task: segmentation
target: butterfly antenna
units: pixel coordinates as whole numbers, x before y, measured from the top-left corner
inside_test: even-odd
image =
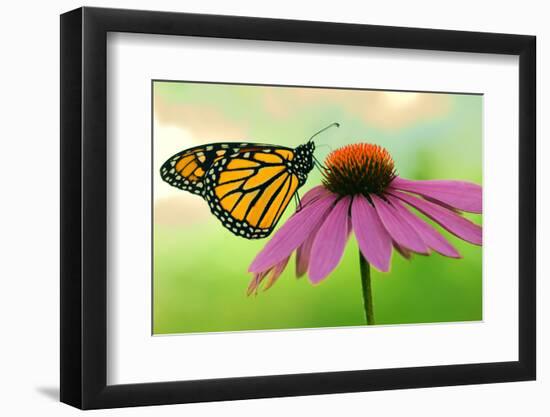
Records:
[[[331,152],[333,151],[332,147],[328,144],[316,144],[316,148],[318,148],[327,147]]]
[[[340,127],[340,124],[336,122],[333,123],[329,125],[317,132],[312,136],[309,138],[308,142],[312,141],[314,137],[325,131],[330,128],[334,126],[336,127]]]

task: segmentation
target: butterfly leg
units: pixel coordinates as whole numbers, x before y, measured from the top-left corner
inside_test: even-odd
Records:
[[[313,160],[314,164],[321,174],[329,169],[325,166],[313,155]]]
[[[300,211],[302,208],[300,197],[298,192],[296,192],[294,196],[295,200],[296,208],[296,212]]]

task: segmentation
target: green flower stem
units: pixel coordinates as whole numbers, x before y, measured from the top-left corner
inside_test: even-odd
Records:
[[[364,309],[367,325],[373,325],[375,324],[373,308],[372,295],[371,279],[370,268],[370,264],[366,260],[359,249],[360,271],[362,287],[362,290]]]

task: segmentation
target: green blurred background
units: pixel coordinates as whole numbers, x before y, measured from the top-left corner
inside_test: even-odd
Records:
[[[161,181],[158,171],[161,164],[174,153],[197,144],[221,141],[247,141],[276,144],[294,147],[304,142],[315,132],[334,121],[341,122],[341,128],[330,130],[316,138],[317,148],[316,155],[321,161],[333,149],[352,142],[372,142],[386,147],[393,156],[399,176],[412,179],[460,179],[482,184],[482,96],[476,95],[254,86],[154,81],[154,167],[153,334],[160,334],[364,325],[357,243],[352,234],[343,258],[333,273],[319,285],[312,286],[306,277],[295,279],[293,258],[277,283],[269,290],[247,298],[246,290],[251,277],[246,268],[268,240],[248,240],[231,235],[210,213],[207,204],[201,198],[169,186]],[[420,323],[482,320],[482,249],[442,232],[464,257],[458,260],[443,257],[435,253],[430,256],[415,255],[409,262],[394,251],[391,272],[383,273],[371,269],[376,324]],[[306,184],[300,191],[301,195],[320,182],[320,173],[312,171]],[[291,202],[278,228],[295,209]],[[481,223],[481,215],[468,215],[474,222]]]

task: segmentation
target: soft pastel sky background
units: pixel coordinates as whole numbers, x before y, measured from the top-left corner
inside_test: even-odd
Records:
[[[222,141],[246,141],[284,145],[294,147],[306,141],[313,133],[335,121],[341,123],[340,129],[331,129],[316,138],[316,156],[321,160],[333,149],[352,142],[373,142],[386,147],[394,158],[399,175],[413,179],[461,179],[481,183],[482,127],[482,96],[474,95],[233,85],[154,81],[154,326],[154,334],[359,325],[364,324],[355,237],[351,237],[342,262],[327,280],[317,286],[310,285],[307,279],[295,280],[293,261],[273,288],[254,297],[246,297],[246,288],[251,277],[246,271],[250,261],[268,240],[252,241],[233,236],[210,214],[207,204],[199,197],[172,187],[162,181],[158,172],[161,164],[176,152],[199,144]],[[414,323],[481,320],[482,316],[481,248],[463,242],[444,232],[465,258],[458,261],[434,254],[428,257],[416,256],[409,262],[394,253],[391,272],[387,273],[372,272],[376,322],[380,324]],[[320,174],[313,170],[301,194],[320,182]],[[285,218],[294,211],[292,202],[287,209]],[[480,223],[480,216],[468,216]]]

